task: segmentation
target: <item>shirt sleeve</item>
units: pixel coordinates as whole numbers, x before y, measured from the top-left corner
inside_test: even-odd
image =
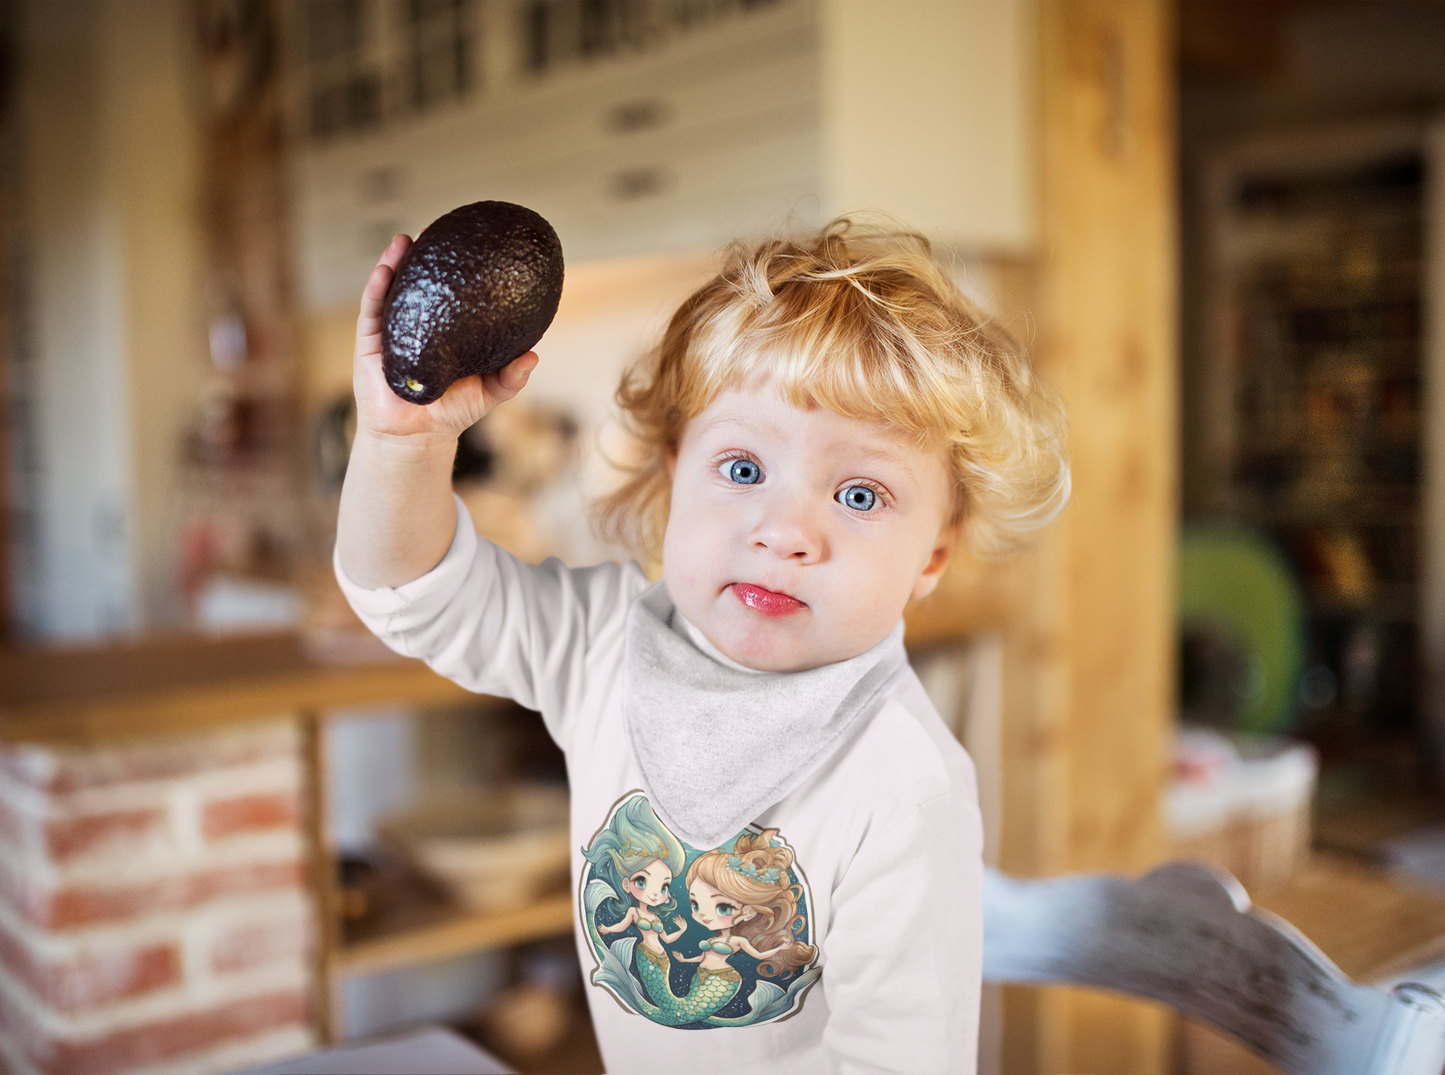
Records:
[[[368,589],[349,579],[335,556],[334,569],[344,594],[365,625],[396,653],[422,659],[435,670],[470,690],[512,699],[542,713],[554,738],[565,748],[571,719],[586,689],[589,651],[595,640],[612,632],[620,639],[630,601],[648,585],[636,564],[608,563],[572,570],[554,558],[532,567],[477,535],[464,503],[456,497],[457,523],[452,543],[443,559],[427,573],[400,586]]]
[[[823,1042],[837,1072],[972,1075],[976,1069],[982,957],[982,829],[977,804],[961,794],[946,794],[927,801],[900,820],[884,824],[868,834],[835,892],[823,977],[830,1010]]]

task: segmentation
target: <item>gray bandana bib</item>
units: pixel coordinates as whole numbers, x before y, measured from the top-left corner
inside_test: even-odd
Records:
[[[627,617],[625,715],[630,747],[652,806],[665,824],[694,848],[714,849],[802,784],[880,708],[907,664],[901,622],[881,643],[855,658],[798,673],[757,672],[726,659],[677,613],[663,583],[656,584],[635,600]]]

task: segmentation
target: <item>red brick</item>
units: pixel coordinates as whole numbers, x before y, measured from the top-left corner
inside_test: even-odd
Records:
[[[168,942],[153,943],[130,949],[83,955],[60,961],[44,959],[7,930],[0,929],[0,963],[26,986],[34,997],[55,1011],[73,1012],[121,999],[131,998],[178,984],[182,975],[181,955],[177,944]]]
[[[309,1005],[305,992],[296,988],[236,1001],[82,1039],[46,1039],[32,1026],[24,1047],[33,1064],[50,1075],[110,1075],[147,1064],[156,1064],[231,1042],[307,1022]]]
[[[135,842],[165,827],[167,817],[165,809],[159,806],[69,814],[55,812],[43,814],[18,809],[4,799],[0,799],[0,839],[11,845],[43,854],[54,861],[64,861],[95,850],[120,843]],[[52,797],[48,801],[53,806],[56,800]]]
[[[211,960],[213,970],[222,973],[246,969],[288,956],[300,956],[309,952],[312,944],[311,930],[306,922],[296,919],[290,919],[277,923],[248,923],[232,930],[217,940],[212,949]]]
[[[101,922],[114,922],[171,910],[190,908],[222,896],[302,886],[305,876],[304,864],[298,859],[281,862],[219,868],[188,875],[172,876],[148,883],[96,886],[78,885],[47,889],[0,871],[0,885],[11,902],[28,920],[43,928],[60,929]]]
[[[57,793],[129,783],[184,777],[217,769],[275,759],[297,759],[296,741],[264,729],[237,733],[232,732],[92,747],[43,748],[29,747],[0,751],[0,770],[37,789]]]
[[[207,802],[202,811],[202,830],[207,839],[215,839],[238,834],[278,828],[294,828],[299,825],[301,811],[299,796],[293,791],[246,795]]]
[[[37,813],[19,809],[0,798],[0,839],[9,844],[44,856],[53,861],[63,861],[116,843],[133,842],[163,827],[166,822],[166,811],[160,807],[101,811],[90,813]]]
[[[68,818],[51,819],[45,826],[47,851],[55,862],[66,862],[84,854],[120,844],[138,842],[150,835],[163,832],[167,822],[167,812],[159,807],[84,815]]]

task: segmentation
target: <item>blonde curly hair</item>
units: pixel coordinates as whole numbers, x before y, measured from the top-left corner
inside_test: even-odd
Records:
[[[952,524],[963,524],[967,544],[982,556],[1002,554],[1056,517],[1069,497],[1070,483],[1062,405],[1032,370],[1024,349],[959,291],[922,235],[902,229],[839,218],[811,236],[732,244],[717,275],[686,300],[674,314],[659,345],[624,374],[616,396],[624,422],[642,449],[621,487],[598,503],[594,519],[600,535],[651,561],[659,556],[670,503],[669,458],[675,455],[688,422],[702,412],[719,393],[767,377],[785,399],[800,407],[822,406],[841,415],[891,426],[926,450],[946,451],[953,479]]]
[[[731,933],[748,939],[761,952],[783,945],[782,950],[758,964],[758,973],[766,977],[787,976],[812,962],[817,953],[816,947],[797,940],[795,935],[806,925],[798,910],[803,887],[793,883],[788,873],[793,865],[793,851],[772,845],[779,830],[769,829],[759,833],[746,833],[737,838],[731,852],[720,849],[705,852],[690,864],[685,879],[689,886],[699,877],[738,903],[740,908],[750,908],[754,915],[733,925]]]

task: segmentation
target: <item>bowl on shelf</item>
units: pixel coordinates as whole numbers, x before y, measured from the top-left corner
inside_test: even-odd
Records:
[[[389,816],[378,824],[379,836],[402,853],[421,872],[436,881],[462,906],[478,912],[499,911],[521,906],[565,882],[569,863],[570,844],[567,790],[563,786],[543,783],[518,783],[469,790],[427,800],[414,807]]]

